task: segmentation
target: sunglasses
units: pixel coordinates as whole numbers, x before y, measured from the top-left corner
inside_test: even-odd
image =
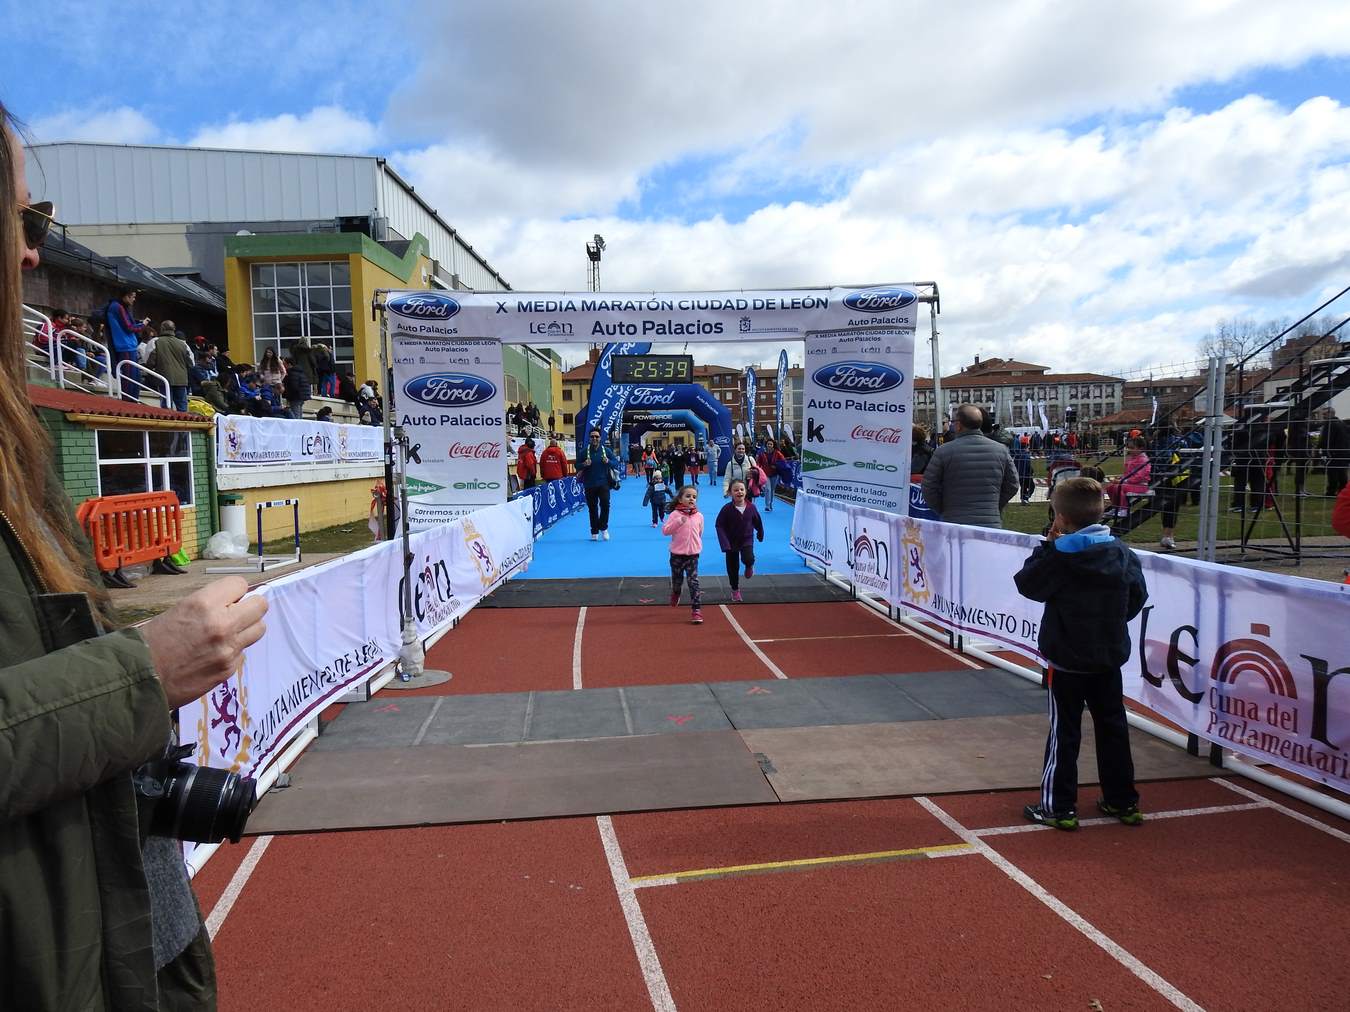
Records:
[[[39,248],[48,234],[54,219],[55,207],[52,201],[44,201],[20,206],[20,214],[26,247],[33,249]]]

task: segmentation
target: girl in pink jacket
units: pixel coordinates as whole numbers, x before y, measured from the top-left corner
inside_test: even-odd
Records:
[[[1147,492],[1150,486],[1151,472],[1151,463],[1145,451],[1146,444],[1142,438],[1135,437],[1128,440],[1126,446],[1126,452],[1121,479],[1108,484],[1104,492],[1116,508],[1118,516],[1128,514],[1127,495]]]
[[[687,576],[691,596],[693,624],[702,624],[701,593],[698,571],[699,556],[701,552],[704,518],[697,508],[698,490],[693,485],[686,485],[679,492],[674,507],[662,526],[662,533],[672,536],[670,562],[672,586],[670,605],[675,608],[680,601],[682,583]]]

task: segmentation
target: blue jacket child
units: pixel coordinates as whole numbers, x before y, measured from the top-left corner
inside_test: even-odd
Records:
[[[667,510],[668,504],[675,494],[671,487],[664,479],[660,469],[655,469],[648,481],[648,486],[643,501],[644,506],[651,505],[652,526],[656,527]]]

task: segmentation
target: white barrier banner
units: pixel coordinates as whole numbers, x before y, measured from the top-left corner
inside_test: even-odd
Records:
[[[241,669],[209,694],[179,710],[181,741],[197,741],[195,762],[256,777],[273,762],[313,716],[335,696],[364,682],[397,657],[400,647],[401,543],[390,541],[273,581],[253,591],[268,600],[267,633],[246,651]],[[488,508],[456,522],[414,535],[410,546],[414,554],[413,611],[422,637],[430,636],[463,615],[500,584],[526,568],[532,556],[532,523],[529,497]]]
[[[304,420],[216,414],[215,418],[216,462],[219,467],[296,466],[347,463],[377,463],[383,459],[383,431],[377,427]]]
[[[920,296],[904,286],[875,286],[866,288],[833,288],[759,291],[602,293],[401,291],[387,293],[384,304],[391,334],[436,339],[491,338],[507,343],[548,343],[549,338],[597,343],[619,340],[696,342],[763,341],[767,336],[804,335],[808,332],[873,327],[894,327],[914,332]]]
[[[1260,762],[1267,762],[1350,793],[1350,638],[1344,633],[1350,616],[1350,587],[1136,551],[1150,594],[1143,612],[1129,625],[1131,656],[1122,669],[1126,695],[1192,733]],[[894,516],[885,542],[872,530],[876,512],[801,494],[795,509],[791,543],[800,554],[944,627],[1042,661],[1036,642],[1043,606],[1020,597],[1012,578],[1041,539],[1035,536]],[[889,596],[880,590],[874,562],[888,553],[892,561]]]
[[[806,336],[806,363],[803,401],[805,417],[801,456],[803,489],[809,493],[902,515],[908,510],[914,329],[815,332]]]
[[[502,345],[494,341],[461,342],[416,339],[394,336],[394,401],[399,421],[405,428],[421,462],[408,462],[407,477],[409,523],[413,530],[427,529],[507,499],[506,446]]]

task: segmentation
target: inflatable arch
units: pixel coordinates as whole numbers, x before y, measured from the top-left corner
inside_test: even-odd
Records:
[[[715,442],[719,447],[718,470],[721,474],[731,456],[733,444],[731,412],[705,388],[698,383],[659,385],[634,385],[625,406],[629,411],[651,413],[687,411],[707,426],[705,439]]]

